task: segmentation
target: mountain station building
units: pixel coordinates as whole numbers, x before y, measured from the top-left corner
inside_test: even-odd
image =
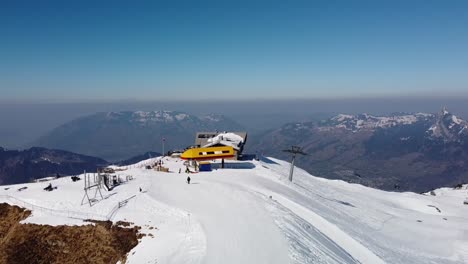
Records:
[[[247,139],[247,132],[197,132],[195,140],[195,146],[204,148],[208,147],[212,147],[231,146],[234,150],[236,154],[234,159],[238,159],[242,157],[243,149]]]

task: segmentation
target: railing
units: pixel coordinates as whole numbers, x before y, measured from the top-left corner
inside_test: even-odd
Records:
[[[86,219],[100,220],[104,221],[109,220],[106,216],[90,213],[86,213],[67,210],[61,210],[48,208],[32,204],[11,196],[7,195],[0,195],[0,198],[10,201],[16,205],[23,207],[30,210],[35,211],[45,212],[49,214],[64,217],[75,219],[88,220]]]
[[[149,158],[151,159],[141,161],[135,164],[130,165],[118,166],[117,167],[121,169],[125,169],[125,170],[133,168],[144,168],[149,165],[152,165],[156,163],[163,158],[161,157],[156,157],[154,158]]]
[[[122,201],[119,201],[117,205],[112,209],[106,217],[108,220],[112,220],[112,219],[120,208],[121,208],[127,204],[129,200],[137,196],[135,195],[132,196]]]
[[[100,214],[87,213],[65,210],[53,209],[40,206],[29,203],[12,196],[8,195],[0,195],[0,198],[10,201],[16,205],[23,207],[32,211],[36,211],[45,212],[49,214],[64,217],[75,219],[88,220],[88,219],[99,220],[105,221],[110,220],[114,217],[118,210],[127,204],[129,200],[136,197],[136,194],[124,200],[118,202],[118,204],[111,210],[107,216],[99,215]]]

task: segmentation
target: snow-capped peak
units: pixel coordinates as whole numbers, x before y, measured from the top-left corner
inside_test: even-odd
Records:
[[[175,120],[182,120],[189,116],[188,115],[184,113],[180,113],[172,111],[158,111],[146,112],[138,111],[133,114],[138,117],[139,117],[141,122],[148,121],[162,121],[171,122]]]
[[[203,120],[211,122],[220,122],[224,120],[225,119],[223,115],[211,113],[211,114],[206,115],[202,117]]]
[[[452,114],[448,111],[446,107],[444,107],[439,114],[434,124],[428,129],[426,133],[428,134],[430,138],[436,138],[444,140],[445,142],[460,141],[460,136],[464,135],[468,135],[468,122]]]
[[[442,115],[444,116],[450,114],[447,109],[446,107],[443,107],[442,111]]]
[[[352,115],[340,114],[336,116],[331,119],[338,121],[339,122],[341,122],[348,119],[349,121],[349,119],[353,119],[355,117]]]

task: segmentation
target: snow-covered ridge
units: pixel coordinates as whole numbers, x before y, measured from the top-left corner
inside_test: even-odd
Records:
[[[377,128],[386,128],[395,126],[400,125],[407,125],[415,123],[422,120],[427,120],[435,116],[432,114],[423,113],[407,114],[403,114],[387,116],[375,116],[364,113],[357,115],[352,115],[340,114],[332,118],[326,123],[325,127],[332,127],[341,128],[353,131],[364,130],[373,130]]]
[[[152,122],[167,123],[182,121],[187,120],[194,118],[194,117],[186,113],[181,112],[164,110],[158,111],[148,111],[150,112],[142,111],[137,111],[133,112],[129,111],[115,112],[109,112],[106,114],[106,118],[112,120],[127,120],[143,124]]]
[[[421,113],[407,114],[397,114],[386,116],[377,116],[366,114],[367,113],[355,115],[340,114],[320,123],[318,128],[321,130],[328,130],[336,128],[339,128],[354,132],[361,131],[373,131],[380,128],[388,128],[403,125],[410,125],[419,122],[426,122],[427,130],[424,135],[430,139],[441,139],[447,142],[451,142],[462,141],[464,136],[468,136],[468,122],[451,113],[444,107],[438,114]]]
[[[167,123],[184,121],[188,120],[197,119],[199,118],[183,112],[164,110],[158,111],[139,111],[131,112],[127,111],[119,112],[108,112],[106,116],[109,119],[128,119],[134,122],[137,122],[142,124],[150,122],[163,122]],[[224,116],[217,114],[210,114],[202,117],[199,119],[209,122],[220,122],[224,120]]]
[[[224,120],[224,116],[217,114],[209,114],[204,116],[200,119],[206,120],[204,121],[215,122],[220,122]]]
[[[150,121],[155,122],[168,122],[181,121],[189,118],[191,116],[187,114],[179,112],[169,111],[154,111],[148,112],[138,111],[133,113],[133,118],[135,118],[138,122],[145,123]]]

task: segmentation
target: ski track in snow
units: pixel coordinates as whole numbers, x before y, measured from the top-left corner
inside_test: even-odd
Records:
[[[179,178],[170,178],[163,181],[157,178],[153,178],[157,185],[151,188],[150,195],[170,205],[189,211],[198,218],[208,238],[206,257],[203,263],[288,263],[288,257],[283,237],[270,217],[268,211],[256,202],[258,198],[246,192],[218,183],[211,183],[191,174],[192,178],[192,184],[186,184]],[[176,185],[177,192],[165,184]]]
[[[50,182],[59,188],[49,193],[42,190],[49,182],[3,186],[0,190],[0,200],[29,206],[34,214],[23,222],[57,225],[64,224],[83,224],[82,220],[69,217],[79,215],[111,216],[113,221],[125,220],[142,227],[141,233],[154,235],[143,237],[139,244],[128,254],[128,263],[280,263],[439,263],[468,263],[468,208],[461,203],[466,196],[466,190],[438,189],[435,196],[386,192],[348,183],[317,178],[298,168],[295,172],[293,184],[287,181],[289,166],[287,162],[274,159],[248,162],[230,162],[232,169],[220,169],[210,172],[191,174],[192,184],[185,184],[186,174],[176,172],[185,167],[180,159],[163,158],[165,165],[175,174],[143,169],[144,167],[162,158],[158,157],[125,167],[126,171],[116,173],[122,175],[131,175],[135,178],[109,192],[103,191],[104,198],[94,205],[79,205],[83,195],[83,181],[73,183],[67,176]],[[123,208],[116,208],[118,202],[130,198]],[[20,192],[16,190],[24,185],[29,188]],[[141,186],[144,192],[138,191]]]
[[[359,263],[343,249],[309,222],[300,217],[284,206],[271,199],[269,207],[277,224],[285,234],[288,240],[290,249],[290,255],[294,262],[295,263]]]
[[[323,237],[327,241],[333,242],[337,248],[341,247],[345,254],[341,254],[338,263],[349,263],[353,262],[360,263],[385,263],[380,258],[364,247],[338,228],[313,212],[280,195],[276,194],[274,196],[276,201],[304,219],[314,227],[319,235],[314,236],[317,237]],[[334,250],[335,252],[339,252],[339,250]],[[347,256],[348,253],[352,256]],[[325,243],[321,242],[323,246]]]

